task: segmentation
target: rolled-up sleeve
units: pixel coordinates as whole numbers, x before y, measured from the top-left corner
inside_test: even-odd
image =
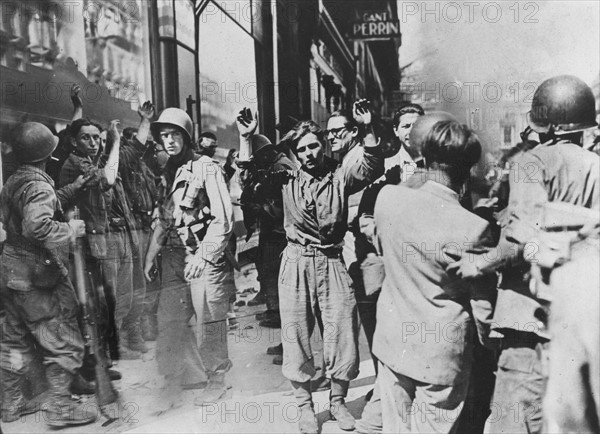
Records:
[[[228,189],[223,170],[217,163],[203,164],[204,184],[207,196],[209,200],[211,213],[213,219],[209,225],[205,236],[200,244],[196,254],[200,254],[205,260],[214,263],[223,255],[233,229],[233,210]]]

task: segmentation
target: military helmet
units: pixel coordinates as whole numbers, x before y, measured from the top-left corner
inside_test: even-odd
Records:
[[[538,133],[547,133],[552,132],[557,135],[567,134],[580,131],[597,126],[595,107],[595,98],[590,87],[579,78],[568,75],[562,75],[545,80],[534,92],[531,110],[528,114],[528,122],[532,129]]]
[[[156,138],[160,137],[159,128],[164,125],[169,125],[177,127],[184,133],[187,139],[187,143],[191,145],[193,132],[193,124],[191,119],[187,113],[183,110],[178,108],[167,108],[161,112],[158,119],[151,124],[151,129],[152,135]]]
[[[33,163],[42,161],[51,156],[58,144],[59,138],[52,133],[49,128],[42,124],[37,122],[27,122],[21,124],[14,129],[12,133],[11,147],[16,159],[21,163]]]
[[[251,141],[252,151],[253,155],[254,155],[265,148],[270,146],[274,146],[272,142],[265,136],[260,134],[255,134],[251,136]]]
[[[443,121],[456,121],[456,118],[450,113],[442,111],[434,111],[418,117],[414,124],[409,136],[409,141],[412,147],[420,151],[421,151],[424,139],[428,133],[436,123]]]

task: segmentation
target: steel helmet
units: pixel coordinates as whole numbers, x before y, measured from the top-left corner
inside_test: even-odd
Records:
[[[409,141],[412,147],[421,152],[424,138],[427,134],[436,123],[443,121],[456,121],[456,118],[450,113],[442,111],[434,111],[419,117],[414,124],[409,136]]]
[[[265,136],[261,134],[255,134],[251,136],[252,153],[254,155],[258,152],[269,146],[274,146],[272,142]]]
[[[595,107],[595,97],[590,87],[580,79],[574,76],[562,75],[545,80],[536,90],[533,96],[532,107],[527,116],[530,127],[538,133],[545,133],[554,132],[554,134],[559,135],[582,131],[597,126]]]
[[[40,123],[34,122],[26,122],[16,127],[12,133],[11,147],[16,159],[21,163],[33,163],[43,161],[51,155],[58,145],[59,138],[52,133],[48,127]]]
[[[188,141],[187,144],[192,144],[193,124],[191,119],[187,113],[183,110],[178,108],[167,108],[161,112],[158,119],[151,124],[151,130],[152,134],[155,138],[159,138],[159,128],[164,125],[168,125],[175,126],[182,130]]]

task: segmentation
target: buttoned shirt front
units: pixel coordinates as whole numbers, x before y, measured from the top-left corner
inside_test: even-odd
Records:
[[[325,157],[324,168],[319,175],[314,176],[302,169],[289,172],[290,177],[283,185],[284,225],[288,241],[303,246],[314,245],[325,247],[340,246],[348,227],[348,196],[361,190],[373,180],[382,162],[377,148],[365,148],[363,154],[353,162],[341,165],[331,158]]]

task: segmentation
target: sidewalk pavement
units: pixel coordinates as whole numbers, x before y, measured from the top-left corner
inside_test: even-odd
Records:
[[[290,433],[298,433],[297,421],[300,416],[290,387],[289,391],[260,394],[255,396],[233,396],[232,398],[208,404],[203,407],[198,407],[193,410],[170,416],[166,415],[158,421],[146,424],[142,424],[126,433]],[[364,398],[368,391],[372,389],[375,377],[372,360],[366,360],[360,363],[360,376],[351,383],[347,401],[351,413],[358,419],[365,404]],[[328,401],[329,391],[313,392],[313,398],[318,419],[322,434],[345,433],[337,427],[337,422],[330,420],[328,410]]]

